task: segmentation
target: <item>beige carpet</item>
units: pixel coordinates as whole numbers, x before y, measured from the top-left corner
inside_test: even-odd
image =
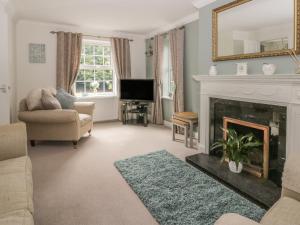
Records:
[[[120,123],[117,122],[113,123],[108,123],[96,124],[91,137],[85,138],[80,141],[77,151],[73,149],[71,144],[62,142],[56,143],[51,142],[47,143],[40,143],[35,147],[30,149],[30,154],[33,165],[34,195],[35,211],[35,221],[36,225],[153,225],[157,223],[125,181],[113,165],[114,161],[127,158],[132,156],[144,154],[155,151],[165,149],[181,159],[188,155],[197,153],[196,149],[188,149],[184,147],[183,143],[173,142],[171,139],[171,130],[165,127],[153,126],[146,127],[138,126],[124,126]]]

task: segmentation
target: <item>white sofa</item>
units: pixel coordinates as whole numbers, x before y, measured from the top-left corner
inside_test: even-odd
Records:
[[[33,192],[32,169],[32,165],[30,159],[27,154],[27,141],[26,126],[22,123],[0,126],[0,225],[34,225],[33,214],[34,210],[33,203]]]

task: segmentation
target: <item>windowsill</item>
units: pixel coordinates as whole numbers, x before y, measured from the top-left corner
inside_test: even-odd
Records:
[[[118,98],[118,96],[116,95],[96,95],[92,96],[79,96],[76,98],[80,100],[93,99],[103,99],[114,98]]]
[[[173,98],[168,96],[162,96],[161,99],[170,100],[170,101],[174,99]]]

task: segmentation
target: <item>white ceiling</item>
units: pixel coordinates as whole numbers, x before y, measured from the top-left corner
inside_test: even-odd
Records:
[[[17,18],[22,19],[37,20],[43,22],[47,22],[80,26],[97,29],[140,34],[144,35],[191,14],[197,12],[197,9],[192,5],[193,0],[11,0],[14,6]]]
[[[287,24],[293,22],[294,14],[294,0],[254,0],[249,2],[221,13],[220,14],[218,19],[219,21],[219,30],[255,30],[259,29],[263,27],[274,26],[280,24]]]

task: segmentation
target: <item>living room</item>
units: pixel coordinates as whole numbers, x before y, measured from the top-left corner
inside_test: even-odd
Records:
[[[80,225],[138,225],[142,224],[179,225],[190,224],[213,225],[295,225],[300,224],[300,155],[297,149],[300,144],[300,78],[300,0],[166,0],[162,1],[80,0],[0,0],[0,111],[0,225]]]

